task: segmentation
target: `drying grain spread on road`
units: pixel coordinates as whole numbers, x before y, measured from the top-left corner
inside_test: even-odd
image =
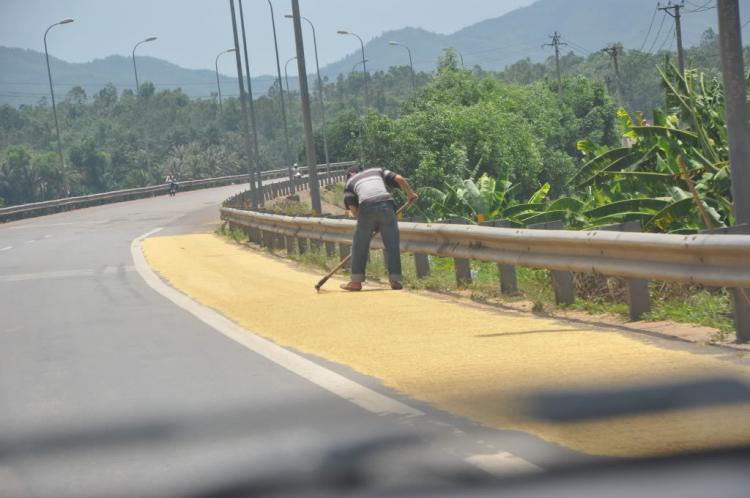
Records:
[[[219,310],[248,330],[288,347],[352,367],[357,371],[380,379],[385,386],[451,413],[493,428],[523,431],[576,450],[596,455],[637,456],[726,445],[750,444],[750,424],[741,422],[750,416],[750,405],[741,405],[716,409],[699,409],[584,423],[557,425],[526,419],[515,409],[517,396],[534,390],[654,382],[727,373],[750,380],[750,367],[736,363],[737,353],[728,349],[690,346],[673,341],[607,329],[598,330],[568,322],[514,312],[503,313],[409,292],[394,292],[374,285],[357,294],[338,290],[338,280],[327,283],[327,291],[317,294],[313,287],[319,278],[282,260],[241,247],[212,234],[149,238],[142,244],[150,265],[174,286],[206,306]]]

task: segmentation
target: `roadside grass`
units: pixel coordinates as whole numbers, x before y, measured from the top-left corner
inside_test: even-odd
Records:
[[[471,261],[470,266],[474,276],[472,284],[459,287],[456,282],[452,258],[430,257],[430,275],[421,279],[417,278],[415,261],[412,254],[402,252],[402,272],[409,289],[441,293],[478,302],[493,303],[515,303],[525,301],[531,302],[533,312],[545,312],[553,314],[557,309],[580,311],[592,315],[608,314],[617,316],[624,320],[628,320],[627,285],[624,278],[590,274],[574,273],[576,293],[576,303],[570,306],[559,306],[555,304],[551,273],[547,270],[539,270],[517,267],[518,294],[514,295],[502,295],[497,264]],[[715,342],[725,342],[734,330],[731,302],[729,295],[725,289],[667,282],[651,282],[650,287],[652,299],[652,311],[642,317],[647,321],[671,320],[675,322],[702,325],[719,329],[711,339]],[[308,240],[308,250],[304,253],[287,254],[286,251],[265,249],[264,251],[283,255],[308,269],[330,272],[339,262],[339,257],[327,257],[323,244],[318,249]],[[367,280],[379,282],[388,282],[383,250],[371,250],[367,268]],[[236,242],[247,244],[245,234],[239,229],[232,231],[222,228],[215,232]],[[347,266],[340,273],[341,277],[351,275],[350,270]]]
[[[344,206],[344,185],[341,183],[336,183],[322,190],[322,200],[327,203],[333,205],[340,206]]]
[[[310,205],[306,202],[302,201],[293,201],[285,199],[281,199],[273,203],[269,208],[274,209],[278,209],[281,213],[286,214],[306,214],[310,213],[312,209]]]

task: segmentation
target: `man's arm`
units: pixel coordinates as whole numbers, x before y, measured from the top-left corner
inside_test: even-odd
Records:
[[[358,209],[356,206],[350,205],[352,206],[348,206],[349,210],[354,217],[358,217]]]
[[[394,179],[397,184],[406,192],[409,203],[415,203],[419,198],[418,194],[415,193],[411,188],[406,179],[401,176],[397,174]]]

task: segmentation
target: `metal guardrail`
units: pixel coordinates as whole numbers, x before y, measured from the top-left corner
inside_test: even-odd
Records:
[[[475,260],[517,266],[602,274],[607,275],[700,284],[719,287],[750,287],[750,235],[680,235],[593,231],[536,230],[406,222],[400,224],[401,251],[436,256]],[[293,237],[350,245],[356,224],[355,220],[288,216],[226,208],[221,208],[222,219],[241,226]],[[375,236],[372,247],[384,248],[381,238]]]
[[[308,167],[298,169],[300,173],[303,177],[290,180],[285,180],[271,183],[263,184],[262,201],[269,201],[280,196],[292,194],[292,184],[295,192],[309,189],[309,178],[303,176],[308,173]],[[343,179],[346,170],[357,163],[353,162],[341,162],[339,163],[331,163],[330,167],[326,165],[318,165],[318,170],[319,183],[325,186]],[[231,207],[248,209],[251,201],[251,191],[247,190],[231,197],[225,200],[222,204],[225,207]],[[279,177],[286,177],[286,175],[279,175]]]
[[[403,220],[400,224],[400,248],[402,252],[414,253],[419,277],[429,274],[429,261],[426,255],[454,258],[458,284],[471,282],[469,260],[498,263],[502,289],[516,290],[515,266],[551,270],[557,303],[572,303],[574,299],[572,271],[628,278],[628,295],[632,319],[636,320],[650,308],[647,280],[668,281],[740,289],[750,287],[750,235],[683,235],[635,233],[623,231],[610,231],[611,227],[588,231],[567,231],[541,227],[521,229],[458,224],[424,223]],[[328,255],[336,254],[332,248],[339,243],[341,258],[349,254],[356,220],[284,215],[244,210],[225,205],[221,210],[221,218],[231,225],[245,229],[250,240],[288,250],[307,250],[307,239],[316,243],[325,242]],[[738,339],[742,342],[750,341],[750,332],[735,310]],[[385,248],[380,237],[376,236],[372,242],[372,248]],[[640,286],[635,279],[643,279]]]
[[[88,206],[129,200],[156,195],[166,195],[167,191],[166,185],[161,184],[153,186],[94,194],[12,206],[0,208],[0,223],[58,212],[77,209]],[[179,182],[180,190],[190,190],[220,186],[243,182],[247,182],[248,174],[243,174],[215,178],[185,181]],[[272,170],[261,172],[264,180],[285,177],[288,173],[288,167],[282,169]],[[325,171],[328,165],[318,165],[318,171]],[[335,165],[331,163],[331,168],[338,167],[342,164],[350,165],[354,163],[338,163]],[[300,168],[301,173],[307,173],[307,168]]]

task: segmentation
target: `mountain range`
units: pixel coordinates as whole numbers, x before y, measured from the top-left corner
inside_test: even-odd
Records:
[[[520,59],[543,60],[554,53],[549,45],[550,36],[556,32],[562,36],[563,52],[573,51],[584,56],[603,48],[609,43],[620,42],[628,49],[656,50],[674,46],[673,20],[667,13],[657,10],[656,0],[539,0],[529,6],[512,11],[500,17],[483,21],[446,35],[411,27],[386,32],[365,44],[365,54],[368,60],[368,71],[385,70],[391,66],[408,64],[408,54],[404,48],[388,45],[389,40],[401,43],[411,48],[415,71],[428,71],[434,69],[436,59],[445,47],[454,47],[462,54],[466,68],[478,65],[487,70],[500,70]],[[34,103],[49,93],[44,53],[18,48],[0,47],[0,104],[20,105]],[[90,97],[110,81],[121,91],[127,88],[135,89],[132,61],[129,57],[113,56],[86,63],[69,63],[50,56],[57,100],[62,100],[72,86],[81,85]],[[139,81],[152,81],[157,89],[180,88],[192,98],[210,98],[212,92],[216,92],[216,75],[214,71],[185,69],[164,60],[138,56]],[[717,17],[714,0],[707,3],[696,0],[696,4],[686,1],[681,17],[684,46],[696,45],[707,28],[717,29]],[[339,73],[347,74],[362,57],[358,49],[347,56],[322,68],[321,74],[333,81]],[[275,79],[271,74],[253,77],[254,97],[265,94]],[[236,95],[238,91],[236,78],[221,75],[222,95]],[[740,0],[740,12],[750,14],[750,0]],[[296,89],[297,80],[290,78],[290,85]],[[308,67],[312,68],[313,61],[308,61]]]

